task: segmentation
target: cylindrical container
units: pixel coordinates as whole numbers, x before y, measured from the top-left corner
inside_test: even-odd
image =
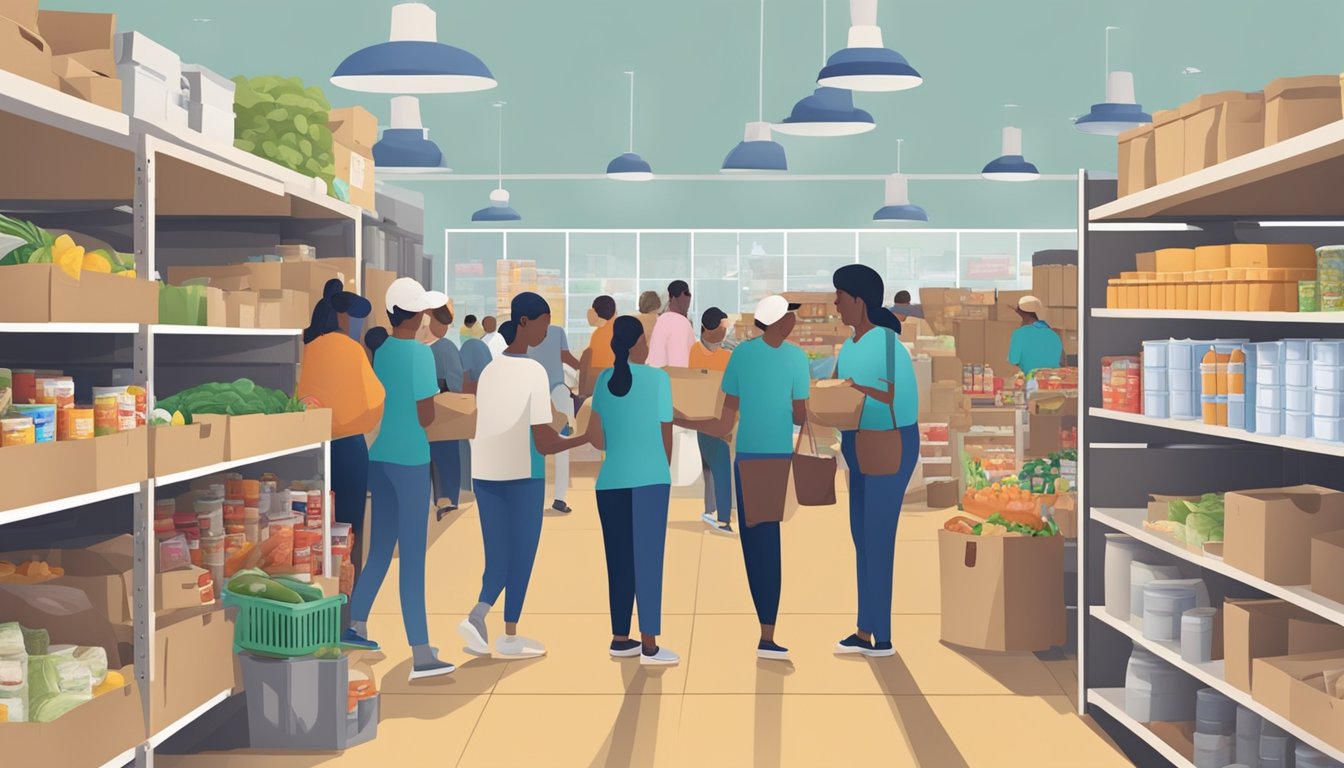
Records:
[[[286,492],[288,502],[286,511],[291,514],[297,515],[306,522],[307,500],[307,490],[300,488],[292,488]]]
[[[260,534],[260,514],[258,510],[255,506],[244,507],[244,531],[247,541],[254,543],[259,543],[261,539]]]
[[[1202,421],[1204,424],[1217,425],[1217,409],[1216,407],[1217,395],[1205,395],[1201,397],[1202,413]]]
[[[1292,768],[1293,746],[1294,739],[1282,729],[1269,722],[1263,722],[1259,748],[1259,768]]]
[[[1201,733],[1197,731],[1194,735],[1194,746],[1193,761],[1195,768],[1224,768],[1232,761],[1234,752],[1234,741],[1231,736]]]
[[[1107,533],[1106,538],[1104,573],[1104,589],[1106,610],[1114,617],[1127,621],[1130,616],[1130,568],[1136,554],[1142,554],[1145,546],[1128,535],[1117,533]]]
[[[1143,649],[1135,647],[1128,662],[1125,684],[1125,710],[1127,714],[1140,722],[1165,721],[1188,721],[1194,719],[1196,682],[1192,678]]]
[[[1185,587],[1168,587],[1149,584],[1144,588],[1143,636],[1150,640],[1169,642],[1180,640],[1181,618],[1185,612],[1196,607],[1196,597],[1193,589]]]
[[[225,534],[224,541],[224,553],[226,558],[241,550],[247,543],[246,534],[240,533]]]
[[[1305,743],[1299,742],[1294,746],[1294,768],[1339,768],[1340,764],[1318,750]]]
[[[225,485],[222,483],[209,483],[207,490],[207,495],[213,498],[221,499],[225,498]]]
[[[223,511],[224,500],[219,498],[199,498],[194,501],[194,508],[202,535],[224,535]]]
[[[241,498],[226,498],[223,503],[223,522],[226,534],[230,528],[236,528],[239,530],[233,532],[242,532],[245,522],[245,506]]]
[[[208,535],[202,534],[200,541],[200,547],[202,554],[202,559],[206,566],[223,565],[225,554],[225,535]]]
[[[79,440],[92,439],[95,435],[95,425],[93,408],[69,407],[58,412],[58,440]]]
[[[246,479],[241,481],[241,497],[247,507],[259,507],[260,493],[260,482],[257,480],[250,480]]]
[[[226,477],[225,484],[225,498],[242,498],[243,493],[241,477]]]
[[[1204,356],[1200,364],[1201,382],[1202,395],[1217,395],[1217,375],[1216,354],[1212,348]]]
[[[1228,394],[1245,394],[1245,352],[1239,348],[1230,353],[1227,371],[1228,381]]]
[[[1235,735],[1236,719],[1236,704],[1231,699],[1212,688],[1204,688],[1197,691],[1196,704],[1196,731],[1212,735],[1229,736]]]
[[[25,445],[33,445],[36,441],[34,420],[30,417],[0,418],[0,447],[5,447]]]
[[[1236,725],[1235,758],[1238,762],[1251,766],[1257,766],[1259,759],[1259,743],[1261,734],[1262,722],[1261,716],[1246,707],[1237,706]]]
[[[1217,609],[1211,608],[1193,608],[1182,614],[1180,639],[1182,660],[1196,664],[1209,663],[1211,659],[1214,625]]]
[[[12,408],[16,416],[32,418],[35,438],[36,443],[52,442],[56,441],[56,406],[48,404],[26,405],[15,404]]]
[[[136,396],[128,392],[123,392],[117,396],[118,418],[118,432],[133,431],[137,427]]]
[[[176,535],[177,530],[171,517],[165,518],[159,517],[155,517],[154,522],[154,527],[156,538],[162,539]]]
[[[296,568],[306,568],[311,569],[314,545],[320,540],[321,534],[320,530],[311,529],[304,527],[296,530],[294,535],[293,564]]]
[[[1179,567],[1172,565],[1159,565],[1136,561],[1132,561],[1130,567],[1130,615],[1142,620],[1144,603],[1143,597],[1144,587],[1151,581],[1177,579],[1181,578]]]
[[[118,431],[118,419],[117,398],[115,394],[109,395],[95,395],[93,405],[95,432],[95,436],[104,436],[114,434]]]

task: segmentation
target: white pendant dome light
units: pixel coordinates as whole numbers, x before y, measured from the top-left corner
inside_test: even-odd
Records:
[[[927,212],[921,207],[910,203],[908,192],[908,180],[901,172],[901,146],[904,139],[897,139],[897,173],[888,175],[885,181],[884,205],[873,214],[873,221],[900,221],[925,222],[929,220]]]
[[[798,101],[789,116],[773,126],[776,132],[787,135],[819,137],[831,137],[857,135],[873,130],[876,126],[871,114],[854,106],[852,91],[820,85],[810,95]],[[821,25],[822,49],[821,53],[822,67],[826,65],[827,0],[822,0],[822,21]]]
[[[334,85],[354,91],[393,94],[430,94],[480,91],[496,87],[497,82],[483,62],[470,52],[437,41],[437,14],[428,4],[412,2],[393,5],[389,40],[359,50],[347,57],[337,68],[330,79]]]
[[[616,157],[608,164],[606,172],[608,178],[616,180],[631,181],[647,181],[652,179],[653,175],[650,164],[634,151],[634,116],[635,74],[634,70],[628,70],[624,73],[629,76],[629,89],[630,93],[629,110],[629,140],[628,151]]]
[[[1015,127],[1007,126],[1003,128],[1001,155],[985,166],[981,172],[984,179],[996,181],[1019,182],[1036,180],[1040,176],[1037,167],[1024,158],[1022,147],[1022,130]],[[1005,109],[1014,108],[1018,105],[1005,105]]]
[[[847,47],[833,54],[819,73],[817,81],[819,85],[856,91],[873,92],[890,92],[910,89],[919,86],[923,81],[922,77],[899,52],[883,47],[882,31],[877,24],[877,0],[850,0],[851,26],[849,30]]]
[[[760,6],[758,92],[758,121],[746,123],[743,141],[739,142],[727,155],[721,167],[721,172],[728,173],[776,172],[787,171],[787,162],[784,147],[771,138],[771,125],[763,120],[764,45],[765,39],[765,0],[761,0]]]
[[[490,205],[474,212],[471,218],[472,222],[505,222],[521,220],[521,216],[510,204],[510,195],[503,187],[502,179],[503,133],[503,119],[502,112],[505,102],[500,101],[493,104],[498,111],[498,173],[499,179],[497,188],[489,194]]]
[[[1111,71],[1109,67],[1109,45],[1110,33],[1119,29],[1108,25],[1105,32],[1106,102],[1091,105],[1091,111],[1075,120],[1075,127],[1081,132],[1094,135],[1116,136],[1132,128],[1152,122],[1151,115],[1145,113],[1136,101],[1133,73],[1125,71]]]

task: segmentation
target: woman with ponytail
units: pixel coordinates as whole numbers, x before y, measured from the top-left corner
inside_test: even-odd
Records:
[[[543,643],[516,634],[541,534],[545,485],[545,457],[586,443],[586,437],[562,438],[553,428],[551,389],[545,368],[526,353],[546,340],[551,318],[549,304],[537,293],[525,292],[512,298],[511,319],[497,329],[508,347],[483,370],[477,389],[476,435],[471,441],[473,487],[478,505],[485,553],[485,565],[478,602],[458,628],[470,653],[481,656],[491,655],[485,618],[501,594],[505,593],[505,636],[496,640],[495,651],[504,658],[529,658],[546,654]]]
[[[622,316],[613,321],[611,344],[615,365],[599,374],[592,398],[592,414],[586,434],[594,446],[606,453],[595,485],[607,564],[612,634],[610,655],[617,658],[640,656],[642,665],[672,665],[680,662],[677,653],[659,646],[664,553],[670,492],[673,417],[670,378],[665,371],[644,365],[650,351],[643,324],[636,317]],[[631,613],[638,603],[641,641],[630,639]]]
[[[891,616],[895,542],[902,502],[919,456],[918,391],[911,357],[899,338],[899,320],[881,304],[884,293],[882,277],[868,265],[847,265],[834,272],[835,304],[843,322],[853,328],[853,337],[843,342],[835,373],[865,396],[858,430],[842,431],[842,450],[850,475],[850,529],[855,548],[858,595],[857,631],[838,643],[835,653],[892,656]]]

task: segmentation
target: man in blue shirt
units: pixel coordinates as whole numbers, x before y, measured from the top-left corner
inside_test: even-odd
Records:
[[[1063,360],[1063,346],[1061,336],[1039,317],[1044,305],[1038,298],[1029,295],[1021,298],[1015,310],[1021,319],[1023,325],[1012,334],[1008,356],[1009,363],[1018,366],[1027,377],[1037,369],[1061,367]]]

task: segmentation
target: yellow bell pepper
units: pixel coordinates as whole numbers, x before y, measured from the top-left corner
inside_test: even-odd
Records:
[[[96,251],[87,252],[83,255],[82,266],[83,270],[93,272],[108,274],[112,273],[112,266],[109,260],[103,254]]]
[[[75,244],[72,238],[68,235],[59,235],[51,247],[52,253],[52,262],[72,278],[78,279],[84,264],[85,249]]]

